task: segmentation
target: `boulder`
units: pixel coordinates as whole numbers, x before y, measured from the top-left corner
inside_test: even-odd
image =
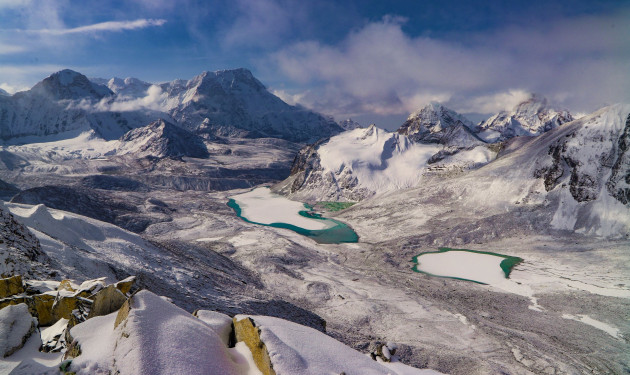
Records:
[[[114,284],[116,288],[122,292],[123,294],[128,295],[131,291],[131,290],[135,283],[136,278],[135,276],[131,276]]]
[[[127,297],[114,285],[110,285],[101,290],[92,297],[93,301],[91,309],[88,314],[87,319],[97,316],[107,315],[120,309],[127,299]]]
[[[22,281],[21,275],[17,275],[12,277],[0,279],[0,298],[4,298],[12,296],[18,294],[24,293],[25,291]]]
[[[55,301],[55,297],[49,294],[38,294],[40,295],[29,296],[26,302],[32,315],[37,317],[40,326],[47,326],[54,323],[59,319],[55,319],[52,312]]]
[[[268,350],[260,337],[260,329],[256,327],[254,321],[250,318],[246,318],[239,320],[233,318],[234,331],[237,342],[243,341],[250,350],[252,354],[257,367],[265,375],[276,375],[271,362]]]
[[[21,348],[30,336],[36,330],[37,324],[37,320],[32,317],[26,304],[11,305],[6,307],[0,311],[0,354],[3,358],[9,356]]]

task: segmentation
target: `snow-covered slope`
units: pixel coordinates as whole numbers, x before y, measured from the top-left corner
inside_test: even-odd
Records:
[[[532,95],[529,99],[519,104],[511,111],[503,111],[496,114],[479,124],[476,130],[480,138],[490,142],[501,141],[518,136],[536,136],[562,125],[573,120],[573,116],[566,110],[554,108],[549,104],[547,99],[537,95]]]
[[[0,96],[11,96],[11,94],[10,94],[6,91],[1,88],[0,89]]]
[[[473,123],[461,115],[447,108],[440,104],[433,102],[416,112],[411,114],[402,126],[398,129],[398,133],[405,135],[415,142],[436,143],[451,147],[466,148],[475,147],[484,143],[470,130],[474,128]]]
[[[144,156],[161,157],[174,157],[185,156],[199,158],[207,158],[209,154],[207,149],[202,139],[198,136],[163,120],[158,120],[146,126],[134,129],[125,134],[120,140],[122,145],[117,149],[116,153],[120,155],[131,153],[141,157]]]
[[[483,145],[462,151],[456,149],[452,152],[437,143],[425,143],[413,142],[407,137],[399,133],[388,132],[373,125],[366,129],[358,129],[345,132],[326,141],[302,149],[296,158],[290,177],[276,186],[276,190],[300,199],[315,200],[361,200],[379,193],[416,186],[423,178],[423,174],[436,170],[456,171],[485,164],[494,158],[496,153]]]

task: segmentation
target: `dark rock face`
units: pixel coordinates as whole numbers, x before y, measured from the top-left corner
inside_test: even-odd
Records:
[[[44,253],[41,248],[39,240],[23,225],[15,220],[8,210],[0,207],[0,252],[1,258],[5,260],[0,265],[0,277],[16,274],[28,275],[45,274],[48,269],[41,263],[47,263],[48,258]]]
[[[617,158],[612,167],[612,173],[606,184],[608,190],[612,196],[625,205],[630,205],[630,115],[628,115],[624,129],[617,143]]]

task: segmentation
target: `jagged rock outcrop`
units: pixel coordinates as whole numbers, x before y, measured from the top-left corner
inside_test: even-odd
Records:
[[[616,146],[616,152],[614,152],[612,170],[610,177],[606,183],[606,186],[611,195],[624,205],[630,206],[630,113],[626,120],[624,129],[618,139]]]
[[[140,157],[147,156],[160,158],[171,157],[180,157],[184,156],[196,158],[207,158],[209,154],[202,138],[164,120],[161,119],[146,126],[134,129],[123,135],[120,140],[122,143],[121,147],[117,150],[117,154],[125,154],[130,153]]]
[[[566,110],[560,109],[551,106],[546,98],[536,95],[532,95],[529,99],[519,104],[511,111],[502,111],[483,121],[477,126],[476,131],[482,139],[492,142],[501,141],[518,136],[537,136],[574,120],[573,116]]]

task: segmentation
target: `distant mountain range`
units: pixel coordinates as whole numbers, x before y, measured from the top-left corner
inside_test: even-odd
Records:
[[[92,130],[99,136],[106,139],[118,138],[131,129],[141,127],[159,119],[163,119],[195,133],[213,136],[262,137],[280,138],[296,142],[312,142],[323,136],[329,136],[342,132],[342,128],[332,120],[302,107],[288,105],[272,94],[246,68],[213,72],[205,72],[188,81],[180,80],[155,85],[132,78],[122,79],[89,79],[80,73],[69,70],[57,72],[37,84],[30,90],[10,96],[0,96],[0,138],[5,140],[32,136],[41,137],[71,132]]]

